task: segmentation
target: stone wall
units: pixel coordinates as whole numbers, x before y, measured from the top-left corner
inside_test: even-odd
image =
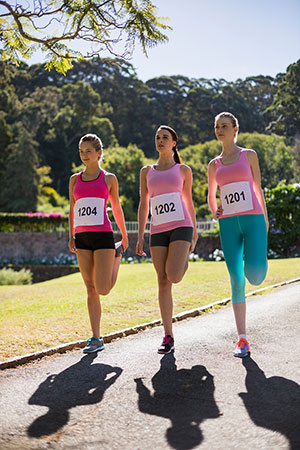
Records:
[[[2,232],[0,235],[0,264],[7,261],[31,261],[35,260],[40,262],[44,259],[48,260],[52,260],[60,255],[72,255],[68,248],[68,232],[52,232],[48,233],[30,232]],[[220,241],[218,236],[213,235],[206,237],[199,236],[195,251],[201,258],[208,259],[209,255],[217,248],[221,249]],[[126,253],[126,257],[130,257],[136,256],[135,249],[137,238],[137,233],[129,233],[129,247]],[[150,256],[149,247],[149,233],[145,234],[145,244],[144,248],[149,257]],[[115,232],[115,241],[121,240],[121,235]]]

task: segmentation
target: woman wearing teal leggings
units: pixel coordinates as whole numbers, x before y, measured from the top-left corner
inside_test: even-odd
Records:
[[[208,203],[214,218],[219,220],[221,242],[227,267],[230,275],[232,295],[232,302],[238,334],[238,341],[234,350],[234,356],[243,357],[248,355],[249,349],[246,332],[245,276],[251,284],[258,285],[264,280],[267,272],[267,232],[269,227],[266,207],[261,187],[261,179],[258,159],[255,151],[250,149],[242,149],[236,145],[238,130],[238,120],[232,113],[222,112],[215,117],[215,131],[217,139],[222,143],[222,153],[209,163],[208,174]],[[216,196],[218,185],[220,190],[220,203],[218,207]]]

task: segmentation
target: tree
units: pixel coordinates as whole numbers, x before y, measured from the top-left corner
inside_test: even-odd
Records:
[[[109,106],[102,104],[99,94],[88,84],[78,81],[73,84],[69,83],[60,88],[53,86],[38,87],[29,95],[22,100],[22,109],[19,115],[19,119],[27,129],[32,132],[39,144],[39,157],[40,163],[51,167],[51,177],[55,188],[60,194],[67,195],[68,191],[68,180],[73,162],[78,163],[78,143],[81,136],[89,132],[98,134],[101,138],[105,147],[117,144],[112,123],[105,117],[110,110]]]
[[[299,133],[300,127],[300,58],[296,63],[292,64],[287,68],[287,72],[281,76],[278,84],[278,88],[272,104],[265,112],[271,113],[272,120],[269,126],[269,130],[279,134],[282,134],[291,140]]]
[[[293,144],[291,148],[291,152],[293,160],[293,165],[292,163],[293,171],[293,182],[298,183],[300,184],[300,134],[295,137]]]
[[[272,135],[268,135],[256,133],[243,133],[239,134],[237,144],[242,147],[254,149],[257,153],[260,163],[262,186],[269,188],[275,188],[280,181],[284,180],[289,184],[293,178],[293,169],[291,148],[286,145],[284,137],[273,134]]]
[[[38,190],[37,211],[47,213],[59,212],[64,214],[68,214],[69,210],[69,203],[68,199],[62,196],[55,191],[55,189],[49,186],[52,182],[50,175],[51,167],[47,166],[43,166],[36,169],[39,177]]]
[[[133,210],[137,211],[139,203],[139,186],[140,170],[145,164],[145,158],[143,152],[134,145],[130,145],[126,148],[121,147],[111,148],[104,152],[104,159],[103,166],[106,171],[114,173],[118,177],[120,195],[132,200],[133,202]]]
[[[2,9],[0,16],[0,41],[3,47],[2,58],[8,60],[19,63],[22,58],[28,58],[39,49],[46,54],[46,66],[49,70],[53,67],[64,74],[71,68],[73,60],[98,56],[100,52],[107,51],[115,56],[128,57],[133,51],[136,41],[140,43],[142,50],[146,54],[146,48],[168,40],[163,31],[171,28],[162,22],[162,18],[156,16],[156,9],[150,0],[56,0],[32,0],[31,2],[0,0],[0,5]],[[89,50],[83,53],[72,48],[72,43],[86,42]],[[116,46],[123,44],[120,54],[116,55]]]
[[[37,170],[38,166],[38,158],[37,153],[38,143],[34,140],[32,136],[24,127],[21,123],[16,123],[13,128],[14,142],[9,145],[5,173],[4,177],[2,181],[3,185],[0,195],[0,207],[1,211],[10,212],[27,212],[36,210],[38,194],[38,188],[39,178]]]
[[[0,176],[2,180],[5,173],[5,167],[7,158],[9,153],[8,148],[12,140],[12,136],[11,132],[10,127],[6,122],[5,118],[5,114],[1,111],[0,112],[0,150],[1,148],[0,155]]]

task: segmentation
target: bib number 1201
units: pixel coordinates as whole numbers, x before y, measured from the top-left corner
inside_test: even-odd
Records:
[[[157,215],[163,214],[165,213],[174,212],[176,211],[175,206],[176,205],[172,202],[168,203],[160,204],[156,206],[155,207],[155,211]]]
[[[245,201],[245,196],[244,191],[239,192],[229,193],[230,194],[224,196],[224,198],[226,201],[227,205],[232,204],[236,202],[238,202],[242,200]]]
[[[230,183],[221,187],[221,202],[223,210],[223,216],[242,213],[253,209],[253,205],[251,192],[250,185],[248,181],[242,181],[240,182],[236,182]]]

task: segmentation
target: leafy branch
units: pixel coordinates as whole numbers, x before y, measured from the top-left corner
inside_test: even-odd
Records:
[[[96,56],[100,57],[101,52],[107,52],[113,56],[125,59],[131,57],[137,41],[147,56],[147,49],[168,40],[165,31],[172,28],[165,24],[166,18],[157,17],[155,7],[150,0],[98,0],[32,0],[32,2],[0,0],[0,40],[2,60],[7,60],[19,64],[23,58],[27,59],[40,49],[46,56],[46,67],[49,71],[53,67],[59,72],[66,73],[72,66],[72,60],[89,59]],[[86,51],[81,51],[72,49],[72,43],[78,44],[82,42],[86,43]]]

